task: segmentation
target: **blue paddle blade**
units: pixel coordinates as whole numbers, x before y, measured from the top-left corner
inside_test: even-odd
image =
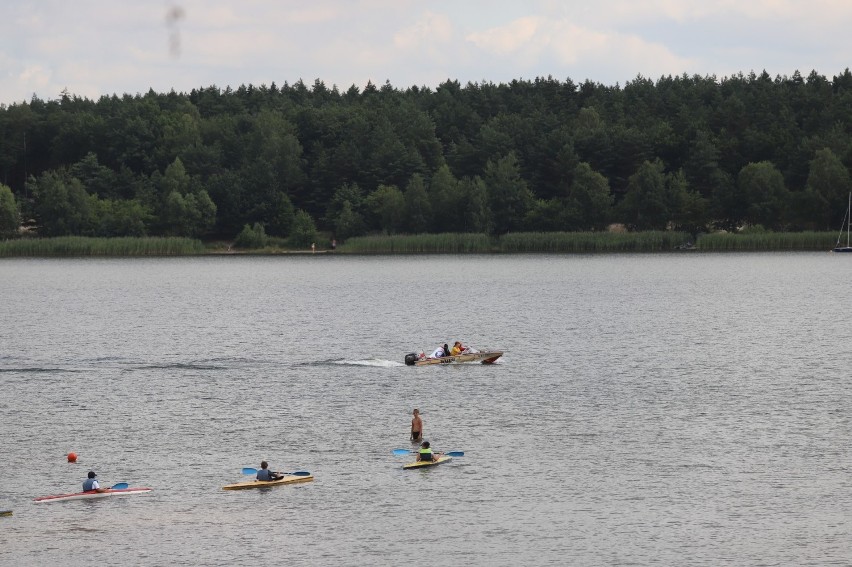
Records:
[[[257,469],[253,468],[249,468],[247,467],[242,469],[242,474],[247,475],[255,474],[257,473]]]
[[[462,451],[453,451],[445,453],[445,455],[452,457],[460,457],[464,456],[464,452]]]
[[[288,474],[294,476],[310,476],[311,474],[310,472],[306,471],[295,471],[297,472],[287,473],[283,473],[284,475]]]
[[[121,482],[123,483],[118,483],[112,486],[111,485],[111,489],[127,489],[129,486],[129,484],[125,482]]]
[[[415,452],[407,449],[394,449],[393,452],[394,455],[404,455],[409,454]]]

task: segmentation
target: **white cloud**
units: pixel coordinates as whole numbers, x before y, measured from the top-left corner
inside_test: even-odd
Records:
[[[627,34],[610,31],[599,31],[578,26],[567,21],[528,17],[511,22],[506,26],[468,35],[468,39],[489,56],[500,56],[523,64],[534,70],[536,61],[543,59],[556,60],[562,68],[571,67],[586,58],[600,63],[624,67],[627,62],[636,69],[635,73],[678,74],[694,64],[690,59],[679,56],[665,46],[633,34]]]
[[[805,2],[798,0],[644,0],[640,2],[633,0],[599,0],[580,9],[571,8],[560,2],[545,3],[549,12],[558,17],[571,19],[601,26],[606,25],[613,27],[642,24],[649,22],[669,21],[679,23],[692,22],[707,19],[728,19],[745,18],[763,22],[776,21],[799,22],[803,20],[816,21],[836,25],[840,20],[848,23],[852,15],[852,3],[847,0],[812,0]]]
[[[453,25],[450,19],[445,15],[432,12],[426,12],[421,15],[420,19],[413,24],[400,30],[393,35],[393,41],[395,48],[408,49],[428,47],[437,44],[443,44],[448,42],[453,38],[454,32]]]
[[[57,98],[62,88],[53,82],[53,74],[50,69],[39,65],[32,65],[19,68],[9,73],[8,80],[0,81],[0,103],[7,103],[29,101],[33,92],[51,92],[50,98]]]
[[[18,77],[24,84],[40,87],[46,86],[50,83],[51,73],[49,70],[39,66],[34,66],[32,67],[27,67],[21,71]]]
[[[526,17],[514,21],[505,26],[484,31],[469,34],[466,38],[481,49],[501,55],[515,53],[523,49],[532,47],[536,39],[536,33],[541,24],[540,18],[534,17]]]
[[[159,3],[117,3],[104,0],[81,0],[73,3],[45,0],[15,3],[0,8],[0,19],[9,22],[0,51],[0,102],[27,100],[34,93],[52,99],[63,88],[85,96],[175,88],[178,92],[209,85],[235,85],[321,79],[328,85],[363,87],[368,79],[380,85],[388,78],[398,89],[414,85],[434,86],[446,79],[500,82],[545,75],[614,84],[641,74],[651,77],[682,72],[719,75],[765,68],[773,75],[814,69],[829,75],[843,71],[852,48],[852,1],[844,0],[616,0],[588,2],[557,0],[429,0],[326,0],[269,2],[265,0],[169,0]],[[165,17],[175,4],[183,10],[183,17],[170,22]],[[180,41],[179,55],[169,52],[174,40]]]

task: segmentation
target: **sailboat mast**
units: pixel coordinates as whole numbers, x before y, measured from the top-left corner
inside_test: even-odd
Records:
[[[849,194],[849,202],[847,210],[848,223],[847,226],[847,249],[850,245],[850,229],[852,229],[852,191]]]

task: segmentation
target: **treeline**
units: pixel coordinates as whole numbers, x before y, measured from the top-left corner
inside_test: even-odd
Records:
[[[20,221],[42,236],[174,236],[216,238],[290,237],[300,246],[313,240],[320,229],[340,240],[367,234],[555,232],[599,231],[616,222],[635,230],[677,230],[691,233],[756,225],[776,231],[835,230],[841,224],[852,182],[852,74],[848,69],[830,80],[818,74],[771,77],[765,73],[721,78],[682,75],[653,81],[640,76],[622,86],[546,78],[502,84],[445,82],[435,89],[367,85],[342,92],[323,83],[198,89],[192,91],[103,97],[95,101],[64,93],[57,99],[0,106],[0,235],[15,235]]]

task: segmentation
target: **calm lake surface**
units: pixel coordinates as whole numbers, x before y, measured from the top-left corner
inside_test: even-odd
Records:
[[[852,258],[828,253],[684,255],[347,257],[341,256],[0,260],[0,509],[14,509],[14,516],[0,519],[0,565],[99,565],[395,565],[429,558],[436,565],[842,565],[852,564],[852,400],[850,395]],[[403,355],[457,340],[508,351],[494,366],[405,367]],[[426,471],[402,471],[406,458],[391,455],[393,448],[408,448],[410,413],[417,406],[423,415],[425,436],[437,449],[466,451],[465,457]],[[283,471],[309,470],[316,482],[261,491],[221,491],[262,459]],[[34,497],[78,491],[90,468],[106,486],[123,481],[155,489],[147,495],[45,504],[32,503]],[[77,465],[65,462],[69,450],[80,455]]]

